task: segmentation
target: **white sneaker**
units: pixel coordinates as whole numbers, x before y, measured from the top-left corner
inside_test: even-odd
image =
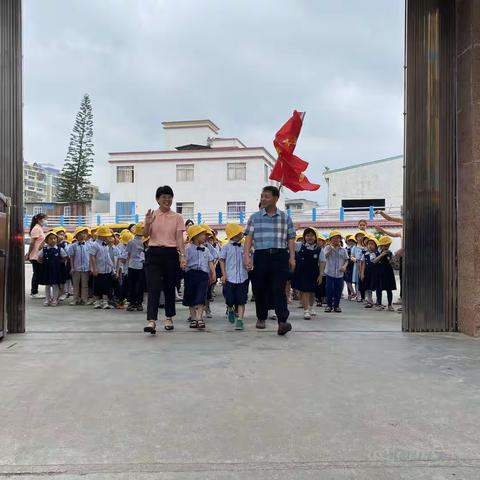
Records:
[[[307,309],[304,313],[304,319],[309,320],[311,319],[311,315],[309,311]]]
[[[100,308],[106,309],[110,309],[112,308],[108,302],[109,301],[103,301],[102,307]]]
[[[62,294],[58,299],[58,301],[63,301],[67,298],[67,294]]]
[[[90,299],[87,300],[86,305],[94,305],[95,303],[95,301],[94,300],[90,298]]]
[[[95,301],[93,304],[94,308],[97,309],[101,309],[102,307],[102,303],[99,301]]]
[[[79,305],[79,302],[75,301],[72,301],[68,304],[71,306],[75,306]]]
[[[316,316],[316,311],[312,309],[310,309],[309,312],[312,317],[315,316]]]
[[[36,294],[32,294],[31,293],[30,298],[35,299],[45,299],[46,297],[45,295],[41,295],[38,293]]]
[[[46,301],[45,300],[43,304],[45,307],[49,307],[50,306],[50,302],[47,300]]]

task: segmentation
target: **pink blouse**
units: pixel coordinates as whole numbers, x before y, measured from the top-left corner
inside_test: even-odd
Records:
[[[38,254],[45,237],[42,226],[38,224],[33,227],[33,228],[30,234],[31,242],[33,242],[33,247],[31,251],[29,256],[29,260],[38,260]]]
[[[163,212],[158,208],[154,213],[154,218],[150,228],[150,234],[149,246],[177,247],[177,232],[179,231],[183,232],[185,230],[183,217],[179,214],[173,211]]]

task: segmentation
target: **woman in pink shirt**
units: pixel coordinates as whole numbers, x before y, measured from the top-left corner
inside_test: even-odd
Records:
[[[152,334],[156,333],[156,322],[158,318],[158,311],[161,291],[164,291],[165,303],[165,316],[164,329],[169,331],[174,329],[173,318],[176,314],[175,301],[175,291],[179,270],[185,268],[184,245],[184,238],[183,233],[185,229],[183,217],[179,214],[171,210],[174,194],[170,186],[162,186],[156,190],[156,200],[159,205],[157,210],[149,210],[145,216],[144,235],[149,237],[149,247],[145,254],[145,270],[147,282],[148,299],[147,308],[147,317],[148,325],[143,330]]]
[[[40,298],[38,291],[38,286],[41,281],[42,267],[38,260],[38,254],[43,245],[45,237],[43,230],[43,226],[45,226],[47,222],[47,214],[40,213],[32,217],[30,229],[30,242],[29,249],[26,255],[26,260],[32,264],[33,272],[31,283],[31,298]]]

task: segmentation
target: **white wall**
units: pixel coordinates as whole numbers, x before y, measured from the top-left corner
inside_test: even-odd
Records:
[[[111,188],[110,205],[111,213],[115,214],[116,202],[136,201],[136,213],[142,215],[150,208],[156,208],[155,193],[158,186],[167,184],[171,186],[175,194],[174,202],[194,202],[195,212],[215,214],[220,211],[226,213],[228,201],[246,201],[246,212],[252,212],[257,210],[262,187],[266,184],[264,180],[264,169],[265,159],[261,156],[243,160],[247,164],[246,175],[246,181],[237,180],[233,181],[227,181],[227,163],[242,162],[241,158],[231,159],[185,161],[133,162],[111,163]],[[194,182],[176,182],[176,165],[180,163],[194,163]],[[116,183],[116,166],[135,165],[135,183]],[[283,202],[278,205],[283,209]]]
[[[344,199],[354,199],[385,198],[385,207],[400,207],[403,203],[403,157],[389,161],[369,164],[336,172],[325,174],[325,178],[328,178],[328,207],[332,209],[340,208]]]

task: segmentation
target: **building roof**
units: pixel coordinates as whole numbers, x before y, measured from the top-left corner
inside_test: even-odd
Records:
[[[194,120],[174,121],[170,121],[162,122],[164,129],[187,128],[197,128],[208,127],[216,133],[221,129],[209,119],[204,119],[202,120]]]
[[[326,169],[323,173],[324,176],[330,175],[332,173],[336,173],[342,171],[353,169],[365,166],[369,166],[375,164],[380,163],[397,160],[403,158],[403,155],[398,155],[396,156],[388,157],[368,162],[365,162],[344,167],[336,169]]]

